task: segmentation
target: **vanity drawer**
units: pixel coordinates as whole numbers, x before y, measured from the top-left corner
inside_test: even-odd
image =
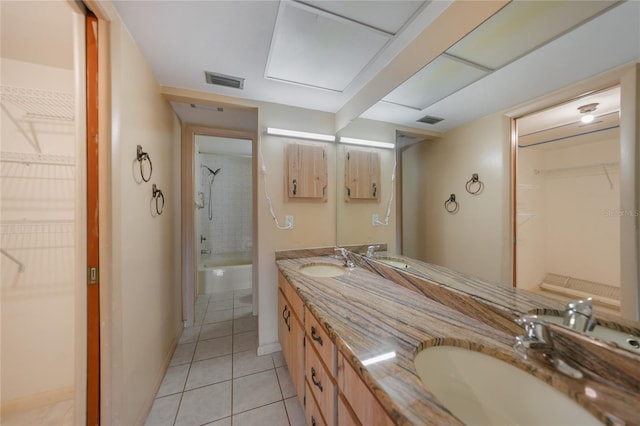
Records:
[[[326,423],[323,418],[313,396],[310,388],[308,384],[306,384],[306,392],[305,413],[306,421],[308,426],[326,426]]]
[[[315,317],[306,307],[305,309],[305,316],[306,320],[305,324],[305,328],[307,339],[307,344],[315,349],[325,367],[332,377],[335,377],[336,371],[336,347],[332,340],[329,337],[327,333]]]
[[[394,423],[368,387],[362,380],[355,370],[351,366],[341,353],[338,356],[338,373],[337,378],[339,387],[341,392],[357,417],[359,422],[364,425],[371,426],[392,426]]]
[[[335,410],[336,406],[336,395],[337,387],[331,374],[327,371],[313,347],[306,346],[305,355],[305,375],[309,393],[307,393],[307,404],[311,394],[314,397],[319,409],[328,425],[332,425],[336,423],[336,414]]]

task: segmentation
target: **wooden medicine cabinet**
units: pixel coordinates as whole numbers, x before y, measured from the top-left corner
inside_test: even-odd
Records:
[[[354,200],[373,200],[378,201],[380,194],[380,160],[379,153],[374,151],[351,149],[345,151],[345,198],[347,201]]]
[[[327,187],[328,179],[326,150],[323,146],[295,143],[286,144],[285,153],[286,175],[286,189],[289,198],[296,199],[319,199],[325,201],[327,200]]]

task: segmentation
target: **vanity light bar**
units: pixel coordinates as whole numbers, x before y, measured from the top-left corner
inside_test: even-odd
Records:
[[[267,130],[267,134],[271,135],[292,137],[297,138],[316,140],[322,141],[335,142],[335,135],[321,134],[308,132],[289,130],[285,129],[273,128],[269,127]]]
[[[394,149],[395,145],[394,143],[383,142],[352,138],[348,137],[343,137],[341,136],[339,140],[340,143],[368,146],[374,147]]]

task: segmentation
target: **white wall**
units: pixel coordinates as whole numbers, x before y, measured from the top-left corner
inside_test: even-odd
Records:
[[[420,198],[412,208],[419,214],[417,230],[404,229],[405,236],[412,231],[425,242],[424,250],[420,251],[422,244],[412,243],[417,258],[504,285],[510,285],[510,194],[510,159],[509,120],[501,114],[494,114],[445,133],[440,139],[413,145],[405,151],[404,156],[416,156],[420,162],[404,165],[408,167],[420,167],[420,171],[404,174],[403,185],[417,185],[424,189],[420,191]],[[465,185],[473,173],[477,173],[485,188],[480,195],[472,195],[466,192]],[[453,192],[459,204],[459,213],[451,214],[444,209],[444,203]],[[416,181],[410,183],[405,179],[412,175]],[[404,215],[410,215],[411,211],[404,211]]]
[[[181,312],[180,258],[180,210],[179,135],[180,125],[170,106],[162,96],[154,76],[141,53],[115,14],[111,26],[111,47],[112,109],[111,171],[112,227],[111,235],[112,281],[103,283],[105,291],[110,293],[111,339],[103,344],[109,352],[110,364],[103,367],[112,376],[106,381],[112,383],[112,399],[111,424],[142,424],[154,398],[182,329]],[[153,163],[153,174],[149,183],[141,182],[136,159],[136,147],[139,143],[149,155]],[[151,186],[154,182],[164,192],[165,208],[161,216],[155,214]]]
[[[518,204],[519,208],[517,282],[518,287],[535,291],[548,272],[616,286],[620,286],[620,179],[618,162],[620,154],[619,133],[617,129],[518,150]],[[617,163],[607,167],[608,179],[600,163]],[[531,213],[536,216],[524,216]]]

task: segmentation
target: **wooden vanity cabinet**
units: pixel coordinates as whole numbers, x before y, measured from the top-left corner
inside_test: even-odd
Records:
[[[294,288],[279,272],[278,307],[278,335],[284,357],[301,404],[304,408],[306,420],[309,426],[390,426],[394,424],[373,394],[337,348],[324,327],[304,304]]]
[[[344,404],[339,409],[339,425],[345,425],[358,424],[369,426],[393,426],[394,422],[381,405],[368,387],[353,368],[340,352],[338,356],[337,375],[339,391],[339,405]]]
[[[304,317],[303,302],[282,274],[279,274],[278,307],[279,320],[278,321],[278,337],[282,348],[282,352],[288,367],[292,381],[296,390],[300,403],[304,405],[304,330],[303,326],[304,322]]]

